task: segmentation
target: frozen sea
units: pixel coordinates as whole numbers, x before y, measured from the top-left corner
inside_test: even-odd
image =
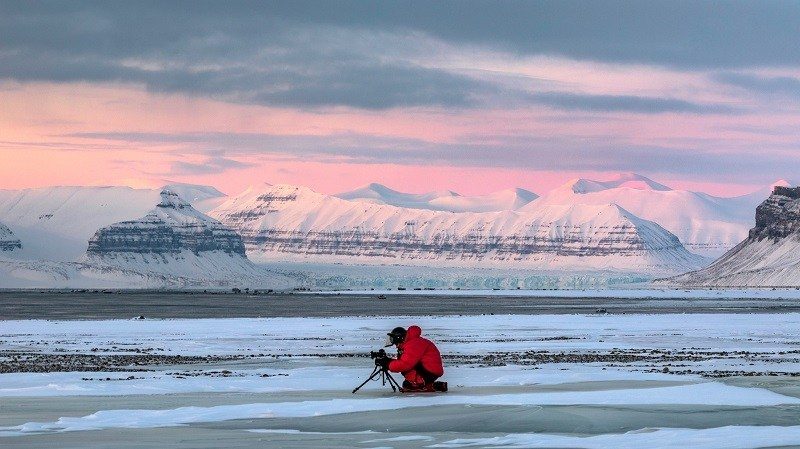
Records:
[[[729,448],[800,447],[800,314],[794,293],[733,294],[659,295],[645,299],[642,294],[538,297],[494,293],[427,296],[420,292],[377,300],[375,291],[346,295],[201,296],[197,295],[7,292],[0,295],[0,321],[0,448],[198,447],[517,448]],[[354,395],[350,391],[372,372],[368,351],[380,348],[388,329],[413,324],[423,327],[423,334],[437,342],[445,358],[448,394],[402,395],[375,381]]]

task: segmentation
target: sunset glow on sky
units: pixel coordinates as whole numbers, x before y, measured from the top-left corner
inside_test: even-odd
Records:
[[[574,176],[604,178],[618,172],[639,172],[669,185],[729,196],[750,192],[779,178],[800,178],[800,4],[788,2],[556,2],[487,3],[325,2],[186,3],[136,2],[0,2],[0,189],[60,185],[123,185],[155,187],[166,180],[213,185],[230,194],[260,182],[302,184],[330,194],[376,181],[411,193],[445,188],[472,195],[518,186],[542,193]]]

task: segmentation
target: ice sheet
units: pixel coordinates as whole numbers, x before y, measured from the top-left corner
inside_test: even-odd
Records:
[[[445,394],[420,397],[414,396],[360,399],[336,399],[320,401],[308,401],[242,404],[206,407],[186,407],[162,410],[105,410],[81,417],[63,417],[53,422],[29,422],[21,425],[0,428],[0,436],[15,436],[38,432],[53,431],[76,431],[115,428],[147,428],[175,426],[194,423],[256,418],[297,418],[359,412],[448,405],[507,405],[524,406],[589,404],[594,405],[671,405],[768,406],[791,404],[800,404],[800,399],[781,395],[764,389],[729,386],[715,381],[683,386],[642,389],[623,389],[599,391],[577,391],[487,395],[475,396],[467,394]]]
[[[654,429],[642,429],[637,431],[618,434],[606,434],[584,437],[542,434],[516,434],[489,438],[457,439],[428,446],[435,448],[493,447],[502,448],[567,448],[604,449],[608,448],[623,449],[657,448],[664,449],[682,449],[696,447],[706,447],[718,449],[745,449],[757,447],[772,447],[796,445],[800,444],[800,426],[781,427],[777,426],[727,426],[723,427],[704,429],[662,428]]]

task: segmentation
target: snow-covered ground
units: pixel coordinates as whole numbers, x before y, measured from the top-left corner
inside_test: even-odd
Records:
[[[80,353],[88,357],[142,356],[165,357],[159,364],[136,364],[98,371],[0,373],[0,420],[1,444],[20,445],[95,447],[106,438],[120,438],[119,431],[143,445],[149,432],[160,431],[159,443],[192,448],[191,435],[226,439],[204,445],[235,444],[257,447],[501,447],[719,447],[742,448],[800,444],[800,385],[791,374],[800,372],[800,314],[631,314],[623,315],[524,315],[156,320],[59,321],[0,321],[0,352],[6,365],[39,357],[59,357],[61,365]],[[437,341],[446,359],[446,375],[451,392],[433,395],[398,395],[375,381],[353,396],[349,391],[370,373],[372,362],[365,354],[382,346],[386,331],[396,325],[420,324],[425,336]],[[215,357],[195,363],[166,361],[168,356]],[[30,405],[46,398],[46,414]]]
[[[159,255],[132,255],[118,262],[110,257],[103,259],[89,258],[76,262],[68,262],[41,260],[14,260],[0,256],[0,288],[110,288],[114,289],[125,288],[135,289],[162,288],[226,289],[236,286],[246,286],[256,288],[289,289],[298,284],[294,279],[275,272],[263,266],[256,266],[246,259],[215,251],[199,256],[187,250],[177,254]]]

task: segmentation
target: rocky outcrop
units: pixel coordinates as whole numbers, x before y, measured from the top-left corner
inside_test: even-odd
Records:
[[[676,237],[656,224],[636,217],[616,205],[582,206],[546,206],[524,212],[512,211],[478,213],[464,212],[459,213],[395,207],[390,205],[346,200],[317,193],[307,188],[282,185],[250,190],[227,201],[209,213],[242,235],[251,258],[258,261],[289,260],[347,263],[424,265],[462,267],[492,267],[554,269],[570,267],[599,270],[650,271],[667,272],[701,266],[705,260],[686,251]]]
[[[5,252],[10,252],[16,250],[23,248],[22,247],[21,241],[15,237],[12,231],[7,227],[0,222],[0,253]]]
[[[234,231],[215,220],[195,210],[191,205],[169,190],[163,190],[161,194],[161,201],[154,209],[141,219],[116,223],[98,230],[90,240],[87,251],[88,255],[103,255],[111,253],[144,254],[175,254],[187,251],[196,254],[212,251],[217,251],[244,256],[245,250],[241,237]]]
[[[793,234],[798,234],[800,227],[800,187],[790,187],[776,186],[772,195],[756,208],[756,226],[749,231],[749,240],[766,238],[777,240],[785,238]]]
[[[663,282],[689,286],[722,286],[739,287],[762,286],[800,286],[800,187],[775,186],[771,196],[756,208],[755,226],[750,230],[747,238],[708,267],[704,269],[666,280]]]

